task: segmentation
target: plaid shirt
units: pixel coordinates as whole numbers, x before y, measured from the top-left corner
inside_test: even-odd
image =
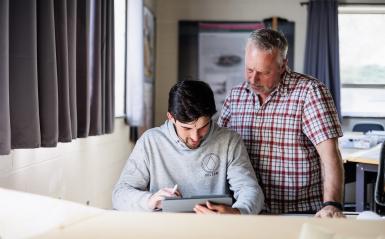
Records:
[[[314,146],[328,139],[342,136],[341,128],[332,97],[325,85],[316,79],[291,71],[287,69],[279,85],[266,99],[265,103],[260,105],[259,98],[249,87],[247,82],[233,88],[225,101],[218,124],[222,126],[232,128],[242,136],[261,186],[265,194],[265,210],[270,213],[307,212],[318,211],[321,207],[323,197],[320,158]]]

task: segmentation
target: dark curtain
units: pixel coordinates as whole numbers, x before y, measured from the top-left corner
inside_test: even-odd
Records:
[[[338,2],[335,0],[310,0],[308,3],[307,34],[305,56],[304,72],[321,80],[329,89],[335,102],[340,119],[341,119],[340,100],[340,78],[339,55],[339,44],[338,21]]]
[[[114,43],[113,1],[105,0],[0,0],[0,154],[8,154],[11,149],[21,148],[54,147],[59,142],[68,142],[78,137],[111,133],[114,127],[114,77],[113,73]]]

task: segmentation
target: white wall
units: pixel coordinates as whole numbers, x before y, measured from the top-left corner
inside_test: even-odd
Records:
[[[129,127],[125,124],[123,119],[116,119],[114,133],[109,135],[97,136],[74,140],[70,143],[59,143],[56,148],[20,149],[16,150],[12,150],[11,154],[6,156],[0,156],[0,187],[12,189],[60,198],[81,203],[103,208],[111,208],[111,192],[113,187],[132,148],[132,144],[129,143]]]
[[[156,47],[157,51],[156,72],[156,104],[155,121],[156,125],[160,125],[166,118],[168,92],[172,85],[177,82],[178,52],[178,20],[202,20],[225,21],[259,21],[274,16],[282,17],[295,22],[295,54],[294,70],[302,72],[305,47],[306,29],[306,21],[307,11],[305,6],[300,6],[301,0],[158,0],[156,5],[157,25],[157,40]]]

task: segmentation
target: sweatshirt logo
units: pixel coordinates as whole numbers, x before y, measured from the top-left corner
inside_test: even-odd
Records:
[[[218,155],[214,154],[215,153],[210,153],[204,157],[201,163],[201,165],[202,169],[206,172],[205,175],[206,176],[214,176],[218,174],[218,170],[220,161]]]

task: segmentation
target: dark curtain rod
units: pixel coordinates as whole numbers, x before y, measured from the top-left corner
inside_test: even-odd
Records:
[[[357,2],[356,4],[356,2],[352,3],[344,2],[339,2],[338,5],[370,5],[385,6],[385,3],[361,3]],[[300,4],[301,6],[308,5],[309,2],[301,2]]]

